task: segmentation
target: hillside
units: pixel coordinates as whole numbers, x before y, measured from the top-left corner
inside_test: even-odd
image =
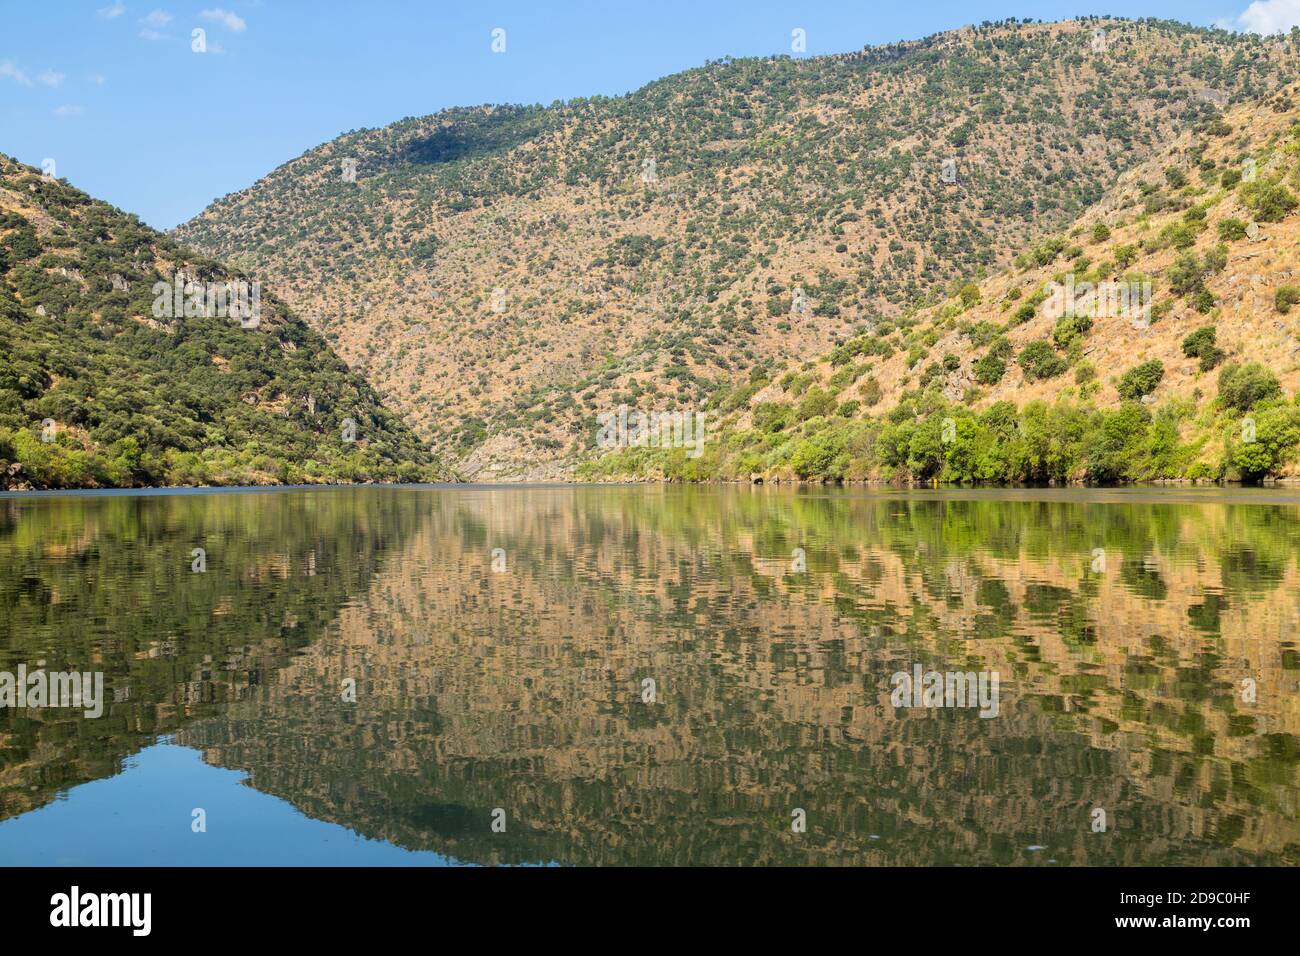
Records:
[[[585,464],[586,477],[665,474],[683,477],[1092,482],[1175,479],[1261,480],[1298,474],[1300,347],[1295,320],[1300,299],[1300,84],[1293,84],[1188,131],[1127,173],[1067,230],[1026,245],[1009,268],[979,283],[956,284],[946,302],[871,324],[817,361],[797,362],[733,389],[714,403],[721,430],[705,454],[692,462],[679,453],[638,448]],[[1117,292],[1131,292],[1127,309]]]
[[[371,387],[334,355],[325,340],[260,287],[231,285],[247,278],[183,247],[129,215],[0,154],[0,489],[412,480],[436,475],[432,457],[407,426],[385,409]]]
[[[1166,22],[1091,20],[1053,24],[1001,22],[835,57],[723,60],[655,82],[629,95],[539,106],[460,109],[346,134],[292,161],[176,230],[179,238],[260,278],[331,341],[345,360],[468,478],[563,477],[595,451],[598,416],[623,404],[647,410],[697,410],[755,374],[760,380],[790,358],[822,355],[873,323],[892,321],[918,302],[939,299],[951,284],[994,272],[1042,233],[1066,229],[1124,173],[1185,132],[1214,121],[1224,103],[1251,101],[1274,91],[1298,64],[1294,41],[1201,30]]]

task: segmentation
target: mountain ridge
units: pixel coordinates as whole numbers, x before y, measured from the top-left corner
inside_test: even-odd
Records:
[[[538,106],[463,108],[347,134],[304,154],[178,228],[177,236],[262,278],[301,311],[458,472],[476,479],[563,479],[596,453],[596,416],[621,404],[653,408],[699,409],[752,373],[771,370],[790,355],[812,357],[844,344],[863,322],[900,314],[1005,264],[1011,250],[1068,225],[1102,195],[1111,180],[1196,123],[1212,123],[1224,104],[1254,99],[1279,87],[1297,58],[1294,40],[1247,37],[1166,22],[1097,18],[1060,23],[990,23],[867,51],[823,57],[725,59],[653,82],[630,94]]]

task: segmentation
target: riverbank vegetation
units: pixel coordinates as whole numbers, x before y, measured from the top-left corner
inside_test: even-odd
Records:
[[[1175,479],[1257,482],[1274,475],[1294,460],[1300,436],[1300,401],[1283,396],[1275,376],[1257,362],[1224,366],[1219,374],[1219,398],[1198,408],[1193,401],[1173,399],[1157,407],[1131,400],[1101,409],[1079,400],[1032,401],[1019,408],[1004,400],[979,411],[946,400],[934,390],[908,392],[892,410],[879,416],[849,419],[839,414],[856,401],[824,393],[809,401],[772,402],[754,408],[754,426],[709,436],[702,454],[692,459],[684,449],[631,448],[585,463],[577,475],[586,480],[637,477],[687,481],[775,479],[1015,484],[1064,483],[1108,484]]]

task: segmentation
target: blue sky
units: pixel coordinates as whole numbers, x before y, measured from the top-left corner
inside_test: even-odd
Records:
[[[36,166],[51,158],[57,175],[161,228],[170,228],[305,151],[350,129],[381,126],[406,116],[429,114],[447,106],[502,102],[543,102],[595,94],[622,94],[661,76],[725,56],[789,53],[792,28],[806,30],[808,55],[846,51],[1006,16],[1052,20],[1091,13],[1158,17],[1266,30],[1300,22],[1300,0],[976,0],[897,3],[748,0],[644,0],[491,2],[280,0],[190,2],[111,0],[36,2],[0,0],[0,151]],[[491,52],[493,28],[505,29],[505,53]],[[204,29],[207,53],[191,51],[193,29]]]

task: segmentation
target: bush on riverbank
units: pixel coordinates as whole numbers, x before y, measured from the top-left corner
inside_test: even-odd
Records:
[[[1300,437],[1300,403],[1280,397],[1251,369],[1241,390],[1198,412],[1191,401],[1174,399],[1154,409],[1133,400],[1105,410],[1070,401],[1030,402],[1019,409],[1005,400],[980,411],[945,401],[932,392],[910,394],[890,412],[877,418],[849,419],[826,415],[774,430],[764,427],[710,434],[701,455],[691,459],[683,449],[630,448],[584,463],[576,473],[583,480],[608,480],[621,477],[689,481],[714,480],[863,480],[992,484],[1083,483],[1100,485],[1173,479],[1259,480],[1279,474],[1295,458]]]

